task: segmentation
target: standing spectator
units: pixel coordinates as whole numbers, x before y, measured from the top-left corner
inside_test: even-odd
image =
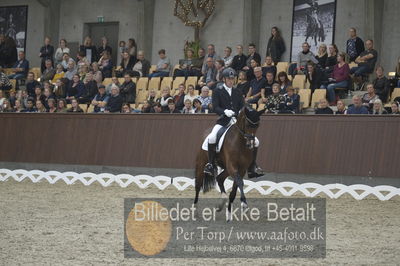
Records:
[[[67,112],[72,113],[82,113],[84,112],[80,107],[77,99],[72,99],[71,102],[71,108],[67,110]]]
[[[236,47],[237,51],[237,55],[234,56],[232,63],[232,68],[236,71],[243,71],[246,66],[247,57],[243,54],[243,46],[241,45],[239,45]]]
[[[224,55],[223,59],[225,67],[231,67],[233,60],[233,56],[231,55],[232,53],[232,48],[228,46],[224,50]]]
[[[40,79],[41,82],[48,81],[52,80],[53,79],[55,74],[56,74],[56,71],[53,67],[52,61],[49,59],[48,58],[45,62],[45,68],[42,72],[42,75]]]
[[[35,74],[32,72],[28,72],[26,83],[26,89],[29,97],[34,97],[35,93],[35,88],[38,86],[40,86],[40,84],[39,82],[35,80]]]
[[[390,88],[390,82],[384,74],[384,70],[382,66],[378,66],[376,69],[375,74],[376,72],[376,79],[372,82],[376,93],[382,101],[383,102],[387,102],[388,98],[389,98]]]
[[[137,55],[137,45],[135,39],[131,38],[128,41],[128,45],[127,49],[129,54],[132,56],[136,57]]]
[[[316,55],[317,62],[318,60],[318,65],[321,69],[325,69],[326,67],[327,60],[328,56],[327,51],[327,46],[325,44],[321,44],[319,47],[317,57]]]
[[[349,106],[348,111],[347,109],[347,114],[350,115],[363,114],[367,114],[369,113],[367,108],[364,106],[363,106],[361,97],[358,95],[354,95],[352,99],[353,101],[353,105]]]
[[[186,89],[184,84],[180,84],[179,87],[179,92],[175,95],[173,101],[174,99],[175,106],[177,110],[181,111],[183,109],[184,105],[185,93],[185,89]]]
[[[0,72],[0,90],[3,91],[10,91],[8,90],[12,89],[12,85],[8,77],[1,71]]]
[[[58,64],[62,63],[62,62],[64,58],[64,54],[70,54],[70,50],[67,46],[67,41],[65,39],[61,39],[59,43],[59,46],[56,51],[55,54],[54,59],[55,57],[55,63]]]
[[[320,115],[332,115],[334,114],[332,109],[329,107],[328,102],[327,100],[323,98],[324,99],[320,99],[318,108],[316,109],[315,114]]]
[[[40,51],[39,56],[41,59],[41,69],[42,73],[44,71],[46,67],[45,64],[46,60],[50,60],[50,61],[53,66],[53,60],[52,62],[54,55],[54,48],[51,44],[50,45],[51,41],[49,37],[46,37],[44,42],[44,46],[41,47]]]
[[[332,103],[334,102],[336,97],[335,94],[335,89],[338,88],[348,88],[349,84],[349,76],[350,70],[349,65],[345,62],[346,54],[344,53],[340,53],[337,57],[338,64],[334,66],[333,71],[333,72],[330,79],[329,80],[330,84],[327,86],[328,98],[329,102]]]
[[[209,96],[209,91],[210,91],[209,87],[205,86],[203,87],[202,87],[200,96],[197,99],[200,101],[202,109],[202,112],[205,112],[205,110],[212,110],[212,98],[213,97]],[[195,101],[194,102],[195,104]]]
[[[113,65],[110,55],[107,51],[104,51],[98,63],[99,65],[99,69],[101,70],[103,78],[111,78]]]
[[[265,59],[265,63],[263,67],[262,66],[263,76],[266,77],[266,73],[269,72],[273,73],[273,79],[275,80],[277,72],[277,69],[275,65],[273,65],[273,60],[271,56],[267,56]]]
[[[340,101],[337,101],[337,111],[333,113],[335,113],[335,115],[343,115],[347,114],[347,112],[346,107],[343,101],[342,100],[338,100]]]
[[[148,76],[151,65],[149,61],[145,59],[145,56],[143,51],[139,51],[137,57],[138,61],[136,63],[133,68],[133,76],[138,77],[146,77]]]
[[[351,39],[347,40],[346,48],[346,52],[349,56],[349,58],[350,62],[354,62],[360,55],[361,53],[365,51],[364,43],[362,39],[358,37],[357,38],[357,33],[355,28],[350,28],[349,32],[350,38]]]
[[[127,51],[126,44],[126,42],[124,41],[120,41],[119,43],[118,52],[119,50],[119,55],[117,64],[120,64],[122,60],[123,56],[123,52]],[[129,52],[128,53],[129,55]]]
[[[122,108],[123,100],[119,92],[119,88],[116,86],[112,86],[111,91],[111,95],[108,101],[106,110],[111,113],[120,113]]]
[[[282,60],[281,59],[281,58],[286,49],[285,44],[281,36],[279,29],[276,27],[272,27],[271,32],[271,36],[268,41],[266,56],[271,56],[272,59],[275,64],[275,65]]]
[[[165,49],[162,49],[158,52],[160,59],[157,64],[157,68],[153,73],[149,75],[150,78],[157,77],[168,77],[171,70],[171,63],[169,58],[167,56],[166,58],[166,53]]]
[[[79,50],[83,56],[83,58],[84,56],[90,65],[93,61],[94,62],[98,61],[98,57],[99,59],[97,48],[92,43],[92,39],[88,36],[87,36],[84,41],[83,45],[80,45]]]
[[[255,78],[250,83],[250,88],[249,90],[245,101],[251,104],[254,104],[258,103],[258,102],[262,96],[262,91],[264,90],[265,92],[266,81],[264,77],[262,75],[262,71],[261,67],[256,67],[254,70]],[[264,92],[264,97],[269,96],[269,94],[267,95],[266,96]]]
[[[124,81],[122,85],[120,87],[120,93],[123,100],[123,102],[127,103],[134,104],[136,99],[136,84],[132,81],[132,77],[128,74],[125,74],[124,77]]]
[[[110,97],[106,94],[106,90],[104,85],[100,85],[98,89],[98,92],[94,98],[91,103],[94,107],[94,113],[102,113],[104,112],[108,102],[109,98]]]
[[[102,37],[101,40],[101,46],[99,46],[98,51],[99,56],[101,57],[106,50],[111,57],[112,53],[112,49],[108,44],[108,39],[106,37]]]
[[[19,56],[19,60],[14,64],[13,69],[14,74],[8,76],[9,79],[14,79],[18,80],[25,79],[27,76],[29,69],[29,63],[25,58],[25,53],[24,51],[20,51],[18,54]]]
[[[252,43],[250,43],[248,48],[249,54],[247,57],[246,64],[246,68],[245,66],[244,70],[248,70],[250,68],[251,64],[250,64],[252,59],[254,59],[258,64],[259,66],[261,63],[261,56],[257,53],[256,49],[256,45]]]
[[[383,108],[383,104],[381,100],[380,99],[376,99],[373,103],[373,107],[371,111],[371,114],[374,115],[386,115],[388,114],[386,110]]]

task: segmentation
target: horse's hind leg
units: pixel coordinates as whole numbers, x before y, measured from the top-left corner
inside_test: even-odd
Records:
[[[220,189],[221,195],[221,199],[222,199],[220,203],[217,207],[217,211],[221,211],[224,207],[226,203],[227,199],[228,198],[225,190],[224,183],[226,179],[229,175],[227,171],[225,169],[223,172],[218,175],[217,179],[218,185]]]
[[[244,191],[244,182],[242,176],[245,174],[241,175],[240,173],[236,173],[233,178],[235,183],[236,183],[240,191],[241,195],[241,206],[243,209],[247,209],[248,206]]]
[[[236,196],[237,191],[238,187],[234,179],[234,182],[229,197],[229,203],[227,209],[227,214],[226,212],[228,222],[232,221],[232,204]]]

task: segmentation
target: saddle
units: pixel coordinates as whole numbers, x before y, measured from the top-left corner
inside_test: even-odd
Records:
[[[218,131],[217,136],[217,141],[216,143],[218,144],[216,148],[216,152],[219,153],[222,147],[226,134],[230,128],[235,124],[233,123],[231,123],[224,127],[223,127]],[[202,148],[204,151],[208,151],[208,142],[209,136],[207,136],[202,145]]]

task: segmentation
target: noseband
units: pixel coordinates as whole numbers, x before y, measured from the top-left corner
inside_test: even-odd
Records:
[[[243,131],[237,124],[237,122],[235,125],[239,131],[241,135],[245,138],[246,142],[246,146],[250,149],[254,148],[255,144],[255,134],[252,134],[246,133],[245,128]],[[252,128],[256,128],[259,126],[260,122],[261,121],[255,122],[251,121],[246,115],[246,120],[249,124],[249,127]],[[246,128],[246,125],[243,126]]]

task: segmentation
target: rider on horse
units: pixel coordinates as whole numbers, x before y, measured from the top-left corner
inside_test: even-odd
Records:
[[[217,121],[217,123],[208,137],[208,156],[209,162],[205,165],[204,173],[215,177],[217,169],[215,163],[217,140],[217,134],[220,129],[229,125],[232,117],[237,115],[244,105],[244,99],[241,92],[237,89],[233,87],[235,81],[236,75],[235,71],[231,68],[226,68],[222,74],[224,84],[221,83],[214,89],[212,99],[212,105],[214,110],[220,117]],[[251,178],[259,177],[264,175],[263,170],[257,166],[256,161],[259,144],[259,140],[255,137],[255,143],[253,151],[253,161],[248,170],[248,177]]]

